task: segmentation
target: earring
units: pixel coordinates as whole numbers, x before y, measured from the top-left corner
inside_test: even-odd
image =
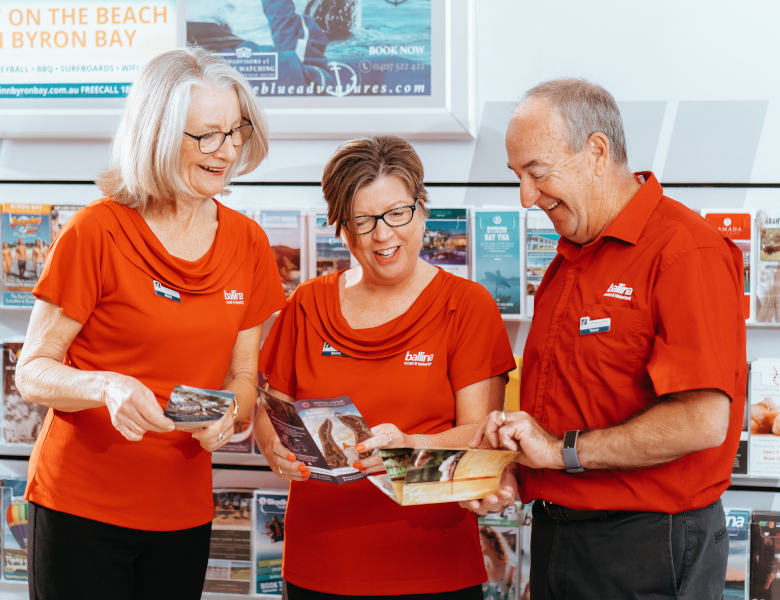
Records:
[[[347,250],[349,250],[348,246],[346,244],[344,239],[342,237],[341,243],[342,247]]]

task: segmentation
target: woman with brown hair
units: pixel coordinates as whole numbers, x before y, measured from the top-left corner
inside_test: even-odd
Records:
[[[325,167],[322,183],[329,219],[360,265],[301,284],[276,321],[261,352],[259,369],[268,375],[269,391],[287,399],[329,398],[348,394],[374,433],[356,449],[364,456],[378,448],[411,447],[465,447],[481,419],[502,406],[506,373],[515,367],[509,341],[495,301],[483,287],[434,267],[420,258],[427,205],[422,163],[413,148],[401,138],[386,136],[355,139],[340,146]],[[255,438],[274,472],[293,481],[285,521],[285,552],[283,572],[290,600],[339,596],[405,596],[447,594],[446,598],[482,599],[481,584],[486,579],[475,516],[454,503],[407,507],[396,505],[366,479],[340,486],[309,480],[309,472],[281,443],[263,412],[255,422]],[[367,474],[384,470],[378,454],[353,463]]]

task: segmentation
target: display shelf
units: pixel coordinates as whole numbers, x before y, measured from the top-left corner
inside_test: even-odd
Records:
[[[33,444],[14,444],[0,443],[0,456],[10,456],[29,457],[33,448]]]
[[[780,492],[780,478],[763,476],[736,475],[732,475],[731,480],[731,487],[758,488],[768,488],[768,492],[773,488]]]
[[[33,306],[16,306],[4,305],[0,305],[0,311],[24,311],[31,312]]]
[[[0,581],[0,597],[4,600],[28,600],[29,595],[27,582],[5,581]],[[211,600],[235,600],[238,598],[260,598],[272,600],[278,600],[282,597],[278,595],[262,594],[242,595],[236,594],[218,593],[204,592],[201,598]]]

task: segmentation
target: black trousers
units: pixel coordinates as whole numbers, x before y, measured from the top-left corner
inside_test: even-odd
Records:
[[[30,600],[109,600],[196,600],[201,598],[208,559],[211,523],[190,529],[164,532],[136,530],[103,523],[46,508],[30,502],[28,517],[28,571]]]
[[[647,512],[616,512],[605,518],[560,524],[544,512],[541,501],[534,502],[532,513],[530,590],[532,600],[602,600],[606,599],[637,600],[721,600],[725,582],[728,553],[728,538],[722,505],[720,500],[710,506],[673,515]]]
[[[483,595],[481,585],[475,586],[451,592],[424,594],[400,595],[371,596],[371,598],[391,600],[483,600]],[[313,591],[298,587],[288,582],[285,582],[285,595],[287,600],[329,600],[348,599],[350,598],[354,600],[355,596],[349,596]]]

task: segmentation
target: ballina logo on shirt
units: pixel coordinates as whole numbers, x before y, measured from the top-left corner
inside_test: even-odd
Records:
[[[224,293],[226,304],[239,304],[244,305],[244,300],[243,293],[239,292],[235,290],[229,291],[225,290]]]
[[[633,288],[628,287],[623,283],[618,284],[611,284],[604,296],[618,298],[630,301],[632,298]]]
[[[407,350],[405,358],[404,365],[419,366],[431,366],[434,356],[433,354],[427,354],[423,351],[413,354]]]

